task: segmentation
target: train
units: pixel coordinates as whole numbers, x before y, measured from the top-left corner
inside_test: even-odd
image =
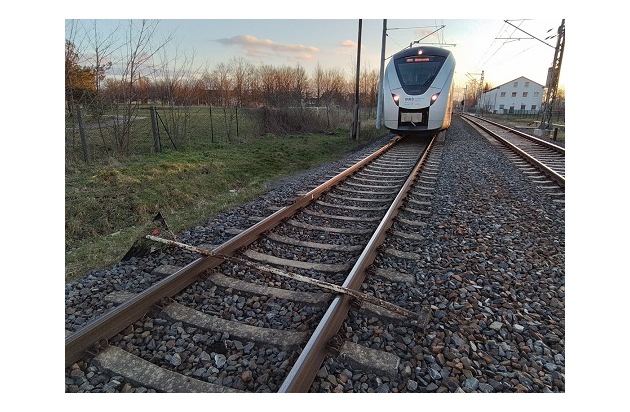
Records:
[[[393,55],[386,67],[383,83],[383,125],[393,133],[409,135],[431,136],[450,128],[453,105],[453,79],[455,68],[455,59],[451,51],[439,47],[427,46],[419,46],[402,50]]]

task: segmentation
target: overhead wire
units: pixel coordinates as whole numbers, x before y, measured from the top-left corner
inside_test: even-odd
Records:
[[[397,27],[387,28],[386,37],[388,39],[395,43],[398,47],[400,51],[401,50],[409,46],[402,46],[390,36],[388,32],[394,30],[417,29],[432,29],[439,28],[432,33],[428,35],[434,34],[442,28],[446,26],[442,25],[436,25],[434,26],[426,26],[404,27]],[[444,44],[443,37],[442,40],[438,39],[440,42],[440,44]],[[385,60],[389,59],[391,56],[385,58]],[[439,33],[438,36],[443,34],[444,33]]]
[[[481,67],[488,68],[489,63],[504,47],[505,45],[521,39],[511,39],[518,29],[516,26],[511,32],[507,31],[506,23],[504,22],[495,39],[490,46],[486,52],[480,57],[479,61],[475,67]],[[500,61],[492,66],[490,67],[496,67],[530,50],[534,46],[530,46],[526,48],[517,52],[517,53],[507,57],[504,60]],[[491,55],[487,57],[486,56],[488,53],[495,45],[501,36],[505,32],[505,36],[507,37]],[[527,19],[520,19],[519,26]]]
[[[494,39],[488,48],[480,58],[476,65],[474,66],[475,70],[479,67],[484,67],[491,58],[502,48],[505,43],[500,46],[499,47],[494,53],[483,62],[483,65],[481,62],[497,42],[497,39],[506,27],[506,23],[504,22]]]

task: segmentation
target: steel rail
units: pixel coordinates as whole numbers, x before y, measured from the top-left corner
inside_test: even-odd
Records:
[[[308,392],[327,354],[328,343],[338,332],[349,310],[352,297],[345,294],[339,294],[334,299],[289,373],[283,382],[278,392],[283,393],[303,393]],[[404,184],[370,239],[366,247],[351,270],[343,285],[344,288],[358,291],[365,278],[365,272],[376,256],[378,247],[382,244],[385,236],[415,180],[436,140],[436,136],[434,136]]]
[[[559,146],[547,141],[523,132],[495,122],[488,119],[477,117],[478,116],[464,115],[463,114],[459,116],[469,119],[478,119],[518,135],[529,140],[540,144],[561,154],[565,154],[565,148]]]
[[[196,281],[202,273],[221,264],[225,260],[207,255],[197,259],[176,272],[108,312],[90,322],[80,329],[66,336],[65,343],[65,366],[68,367],[79,360],[93,345],[100,341],[109,339],[143,317],[147,313],[164,298],[170,298]],[[401,137],[397,136],[381,148],[341,173],[296,199],[291,205],[286,206],[212,250],[213,254],[231,256],[239,249],[252,243],[264,233],[272,229],[285,219],[291,217],[300,209],[319,197],[341,181],[378,157],[400,141]]]
[[[461,116],[483,130],[502,143],[510,149],[525,159],[538,169],[556,182],[560,186],[564,188],[565,186],[565,177],[561,175],[537,159],[492,131],[483,125],[469,117],[465,116]]]

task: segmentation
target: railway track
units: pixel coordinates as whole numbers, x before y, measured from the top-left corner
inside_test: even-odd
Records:
[[[564,203],[565,171],[565,149],[554,144],[500,124],[477,116],[461,115],[462,118],[469,122],[484,133],[507,149],[510,157],[518,164],[525,174],[548,193],[555,198],[553,202]]]
[[[349,391],[364,392],[368,391],[383,392],[397,391],[400,386],[411,392],[417,390],[416,382],[411,377],[411,371],[414,366],[408,357],[414,348],[422,347],[426,338],[427,327],[437,307],[429,303],[423,290],[423,282],[414,274],[413,263],[423,259],[417,248],[411,245],[424,238],[422,234],[426,230],[428,216],[432,214],[432,195],[440,172],[442,149],[444,142],[443,135],[436,143],[417,179],[413,182],[374,259],[366,268],[367,276],[360,289],[419,314],[415,324],[403,315],[369,304],[351,305],[348,316],[344,318],[338,333],[333,339],[316,379],[310,390],[328,392],[341,391],[344,387]],[[353,384],[348,384],[348,380],[357,373],[363,377]]]
[[[525,167],[493,139],[487,139],[456,115],[448,132],[435,139],[428,150],[428,142],[398,142],[371,157],[364,154],[300,192],[290,191],[291,201],[275,196],[247,205],[200,227],[178,234],[179,245],[172,244],[146,258],[133,259],[66,289],[66,392],[564,392],[564,205],[540,194],[563,190],[529,177]]]
[[[161,392],[304,392],[308,391],[352,302],[371,302],[372,307],[387,307],[388,301],[359,291],[368,267],[422,166],[436,139],[403,139],[399,138],[323,184],[301,196],[289,206],[283,207],[221,245],[188,245],[197,258],[184,267],[164,267],[165,278],[142,292],[134,293],[119,291],[105,296],[114,308],[66,337],[66,374],[88,367],[115,376],[121,376],[132,385]],[[394,310],[407,316],[422,315],[416,302],[405,308],[390,304]],[[321,288],[322,284],[341,287],[343,294]],[[361,358],[362,347],[352,346],[353,356]],[[315,279],[319,284],[306,283],[303,279]]]

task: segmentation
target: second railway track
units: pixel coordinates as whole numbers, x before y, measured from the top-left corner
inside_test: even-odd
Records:
[[[494,138],[518,156],[531,164],[540,173],[544,175],[560,188],[564,188],[565,178],[565,149],[548,141],[527,134],[520,131],[480,117],[467,115],[462,115],[462,117],[484,131],[488,133]]]

